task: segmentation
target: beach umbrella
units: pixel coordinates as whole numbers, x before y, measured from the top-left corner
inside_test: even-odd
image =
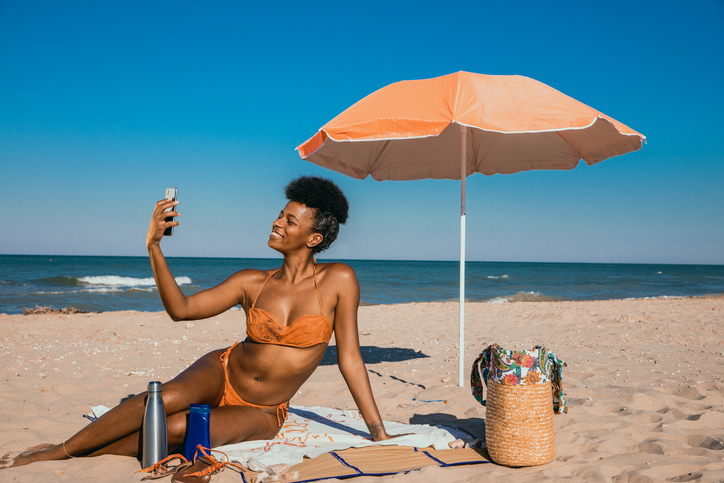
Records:
[[[403,81],[386,86],[362,99],[320,128],[317,133],[297,148],[302,159],[357,179],[395,180],[442,179],[461,180],[460,242],[459,385],[464,385],[465,208],[465,178],[477,172],[486,175],[509,174],[529,170],[553,169],[566,170],[575,168],[581,159],[592,165],[609,158],[640,149],[646,137],[594,109],[542,83],[527,77],[486,75],[461,72],[430,79]]]

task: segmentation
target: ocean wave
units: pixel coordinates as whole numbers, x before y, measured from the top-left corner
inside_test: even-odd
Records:
[[[155,286],[155,282],[154,278],[137,278],[112,275],[106,275],[102,276],[89,276],[76,278],[78,281],[84,284],[93,285],[98,285],[106,287],[144,287]],[[188,277],[184,276],[174,277],[178,285],[192,284],[192,280]]]
[[[99,287],[97,288],[93,288],[77,290],[55,291],[41,291],[29,292],[23,295],[29,296],[44,295],[62,295],[84,293],[117,293],[127,291],[121,288],[107,287]]]
[[[155,285],[155,281],[153,277],[147,278],[139,278],[127,277],[112,275],[105,275],[101,276],[92,276],[78,277],[77,280],[83,284],[91,285],[112,286],[123,286],[127,287],[142,286],[148,286]]]
[[[119,293],[127,290],[122,288],[116,287],[92,287],[94,288],[89,288],[85,290],[79,291],[77,292],[94,293]]]
[[[43,294],[78,293],[106,293],[128,291],[151,291],[156,289],[155,279],[151,277],[145,278],[128,277],[115,275],[104,275],[100,276],[94,276],[74,277],[64,276],[42,279],[37,281],[34,288],[42,289],[27,293],[36,295]],[[192,284],[192,278],[185,276],[174,277],[179,286]]]
[[[655,296],[633,297],[627,297],[619,299],[621,300],[646,300],[667,299],[677,299],[693,297],[701,297],[699,296],[673,295],[662,295],[660,296]]]
[[[60,276],[56,277],[46,278],[31,281],[34,283],[38,283],[41,285],[45,285],[57,287],[73,287],[81,285],[79,281],[76,277],[64,276]]]
[[[503,275],[499,276],[495,276],[489,275],[485,277],[488,279],[508,279],[510,278],[509,275],[505,274]]]
[[[537,292],[518,292],[518,293],[508,296],[497,297],[487,300],[487,303],[496,303],[519,302],[538,302],[561,301],[567,301],[572,299],[560,297],[554,297],[541,294]]]

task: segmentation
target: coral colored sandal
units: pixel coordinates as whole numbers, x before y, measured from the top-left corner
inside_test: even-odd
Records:
[[[210,480],[212,475],[222,471],[226,466],[231,466],[241,471],[247,471],[244,467],[230,461],[229,457],[224,453],[220,451],[213,451],[224,456],[226,460],[220,462],[211,454],[212,450],[198,445],[194,458],[193,466],[186,468],[182,471],[176,471],[172,478],[172,483],[206,483]],[[199,456],[200,451],[203,456]]]
[[[144,477],[140,481],[159,479],[187,469],[191,467],[193,463],[188,461],[182,454],[175,454],[167,457],[150,467],[137,471],[137,472],[148,473],[152,473]],[[167,463],[175,459],[179,459],[180,461],[178,465],[172,466],[167,465]]]
[[[153,474],[145,477],[140,481],[162,478],[172,474],[172,483],[206,483],[210,481],[211,475],[215,474],[223,470],[226,466],[231,466],[241,471],[247,471],[244,467],[235,463],[231,462],[226,454],[220,451],[215,451],[198,445],[193,462],[189,462],[182,454],[175,454],[163,459],[151,467],[136,472],[149,472]],[[175,466],[168,466],[164,464],[174,459],[178,459],[184,462]],[[209,453],[219,453],[225,457],[226,461],[219,461]],[[199,451],[203,455],[199,457]]]

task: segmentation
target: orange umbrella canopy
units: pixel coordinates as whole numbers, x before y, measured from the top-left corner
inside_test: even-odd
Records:
[[[481,75],[463,71],[431,79],[397,82],[374,92],[350,107],[326,124],[311,138],[297,148],[303,159],[354,178],[363,179],[370,175],[376,180],[461,179],[461,213],[459,385],[464,386],[465,214],[465,177],[477,172],[487,175],[507,174],[536,169],[574,169],[582,158],[589,166],[612,157],[641,149],[645,136],[544,84],[526,77]]]
[[[589,165],[639,149],[645,141],[645,136],[592,108],[536,80],[521,76],[500,76],[476,74],[462,71],[437,78],[398,82],[387,86],[360,100],[323,126],[315,135],[297,148],[303,159],[354,178],[363,179],[370,175],[376,180],[461,179],[462,127],[467,127],[465,162],[466,176],[478,172],[486,175],[507,174],[536,169],[573,169],[582,159]]]

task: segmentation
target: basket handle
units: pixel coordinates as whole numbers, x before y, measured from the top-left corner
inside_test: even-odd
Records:
[[[487,391],[487,382],[483,375],[481,368],[481,365],[482,359],[477,362],[476,367],[477,372],[478,370],[478,374],[482,383],[483,393],[483,397],[484,401],[486,399]]]
[[[487,383],[486,379],[486,375],[489,375],[491,356],[491,346],[481,352],[476,360],[475,360],[471,369],[470,379],[471,383],[471,388],[473,395],[477,401],[484,405],[486,404]]]

